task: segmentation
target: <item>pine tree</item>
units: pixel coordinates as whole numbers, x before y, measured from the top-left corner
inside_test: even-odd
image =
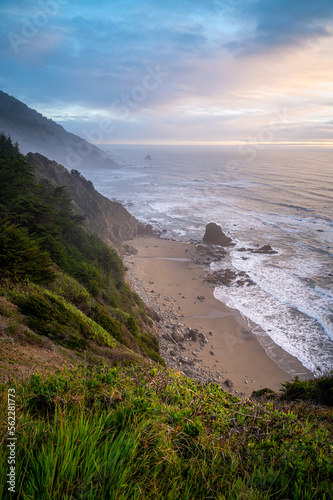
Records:
[[[0,273],[1,277],[10,279],[14,281],[18,281],[27,279],[38,284],[47,284],[54,280],[55,274],[52,268],[52,262],[47,252],[41,250],[37,243],[30,238],[26,229],[14,225],[8,222],[2,222],[0,225]]]

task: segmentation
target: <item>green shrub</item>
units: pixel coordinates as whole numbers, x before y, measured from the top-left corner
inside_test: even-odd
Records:
[[[17,281],[28,279],[33,282],[43,284],[52,282],[55,278],[55,274],[52,268],[52,262],[49,256],[46,252],[41,250],[37,243],[28,235],[28,230],[6,222],[0,224],[0,273],[3,278],[8,278]]]
[[[17,298],[16,302],[23,314],[28,316],[30,325],[38,334],[49,337],[56,342],[71,348],[86,348],[89,344],[88,339],[90,339],[113,348],[116,344],[111,334],[98,324],[89,318],[73,305],[67,302],[50,291],[40,289],[39,291],[28,295]]]
[[[294,400],[311,401],[327,405],[333,405],[333,371],[329,375],[325,375],[319,378],[312,380],[301,380],[297,377],[291,382],[287,382],[282,385],[282,398],[288,400]]]

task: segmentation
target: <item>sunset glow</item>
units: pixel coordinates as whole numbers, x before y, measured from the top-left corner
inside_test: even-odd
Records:
[[[331,145],[332,129],[333,76],[332,61],[333,48],[332,31],[333,3],[325,0],[296,0],[291,4],[285,0],[239,0],[160,2],[156,0],[118,2],[54,0],[36,3],[32,1],[2,1],[1,32],[1,89],[90,141],[101,144],[115,143],[188,144],[226,144],[263,143]]]

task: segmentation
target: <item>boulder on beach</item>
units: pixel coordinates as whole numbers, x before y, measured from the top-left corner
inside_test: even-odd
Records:
[[[205,234],[203,238],[203,242],[207,244],[217,245],[224,246],[229,246],[234,245],[234,244],[231,238],[230,238],[224,234],[221,227],[215,223],[210,223],[206,225],[206,227]]]
[[[224,383],[228,388],[232,388],[233,386],[234,385],[232,380],[228,378],[224,381]]]

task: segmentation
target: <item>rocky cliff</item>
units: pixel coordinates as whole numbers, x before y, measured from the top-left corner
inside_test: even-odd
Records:
[[[100,194],[94,187],[91,181],[88,180],[76,170],[69,172],[66,168],[38,153],[29,153],[27,156],[28,161],[34,166],[37,178],[42,179],[44,178],[58,186],[67,186],[75,207],[76,212],[80,215],[86,216],[85,227],[90,233],[95,233],[108,243],[119,248],[121,247],[121,241],[131,239],[137,234],[142,231],[142,226],[120,203],[112,201]]]

